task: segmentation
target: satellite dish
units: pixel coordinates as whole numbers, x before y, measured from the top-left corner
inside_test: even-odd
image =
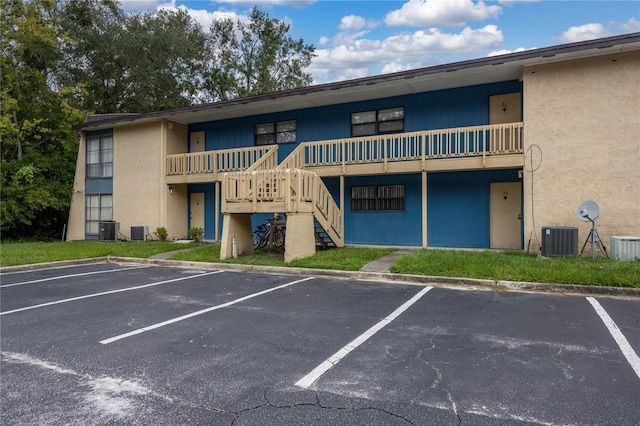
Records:
[[[590,221],[593,222],[599,217],[600,211],[599,205],[594,201],[588,200],[590,201],[585,201],[579,205],[576,212],[578,217],[581,221],[588,222]]]

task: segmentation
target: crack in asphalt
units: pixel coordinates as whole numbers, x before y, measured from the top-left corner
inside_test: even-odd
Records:
[[[429,388],[435,390],[440,390],[446,393],[447,398],[450,403],[452,412],[456,417],[458,421],[458,425],[462,424],[462,419],[457,409],[457,404],[449,390],[439,385],[442,380],[442,374],[440,369],[422,357],[423,352],[430,351],[436,348],[436,345],[433,339],[442,331],[439,326],[431,337],[429,341],[431,345],[430,347],[420,350],[417,355],[417,359],[435,372],[435,376]]]
[[[302,407],[317,407],[326,410],[337,410],[352,411],[356,412],[370,410],[377,411],[399,419],[410,425],[416,425],[411,420],[403,416],[381,408],[372,406],[366,407],[344,406],[338,406],[324,405],[321,401],[320,392],[316,390],[315,392],[315,403],[306,402],[284,405],[278,405],[271,402],[270,401],[267,395],[267,390],[265,390],[263,396],[265,403],[253,408],[244,410],[238,413],[238,417],[230,424],[233,425],[239,419],[240,415],[249,411],[261,408],[267,406],[278,409],[296,409]]]

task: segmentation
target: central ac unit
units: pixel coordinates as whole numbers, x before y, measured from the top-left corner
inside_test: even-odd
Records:
[[[146,241],[146,237],[148,234],[148,226],[132,226],[131,229],[131,241]]]
[[[120,226],[119,222],[111,221],[100,221],[99,224],[99,241],[103,242],[110,241],[117,241],[117,237],[119,230],[119,226]]]
[[[571,256],[576,257],[578,254],[578,228],[572,227],[555,226],[553,227],[542,227],[542,255],[546,257],[554,257]]]
[[[611,254],[613,259],[618,260],[623,260],[632,261],[640,259],[640,237],[626,236],[611,236]]]

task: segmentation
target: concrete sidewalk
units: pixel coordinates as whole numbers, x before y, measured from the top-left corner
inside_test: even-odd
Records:
[[[387,273],[390,273],[390,267],[398,257],[400,257],[409,253],[414,250],[408,249],[399,249],[383,257],[375,260],[363,266],[360,270],[362,272]]]

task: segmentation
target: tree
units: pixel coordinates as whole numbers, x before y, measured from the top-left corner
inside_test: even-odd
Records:
[[[206,36],[200,25],[195,22],[185,10],[181,9],[171,11],[163,9],[153,14],[134,15],[127,18],[127,30],[132,47],[129,51],[132,63],[130,75],[131,80],[130,94],[124,103],[124,110],[140,112],[160,110],[188,106],[192,104],[198,91]]]
[[[53,90],[55,79],[52,72],[59,58],[58,42],[64,38],[57,25],[56,4],[54,0],[0,0],[2,5],[0,47],[2,54],[0,61],[0,73],[2,84],[0,94],[0,124],[1,158],[0,181],[2,196],[0,200],[0,229],[4,238],[46,238],[60,235],[68,213],[77,147],[77,136],[71,126],[82,119],[81,112],[71,107],[64,98],[73,94],[75,89],[60,86]]]
[[[314,55],[314,46],[304,43],[303,39],[295,40],[287,35],[290,29],[289,25],[268,15],[254,7],[251,12],[249,23],[245,23],[239,20],[234,23],[230,18],[215,21],[211,27],[207,47],[207,57],[203,93],[206,101],[216,101],[255,95],[310,85],[313,77],[303,70],[309,66]]]
[[[197,91],[205,39],[201,26],[194,21],[185,10],[161,10],[155,13],[125,15],[113,0],[68,0],[61,11],[62,25],[71,40],[63,46],[65,60],[58,71],[63,83],[70,85],[77,85],[86,88],[86,96],[79,100],[78,106],[97,113],[146,112],[188,106],[193,102]]]

